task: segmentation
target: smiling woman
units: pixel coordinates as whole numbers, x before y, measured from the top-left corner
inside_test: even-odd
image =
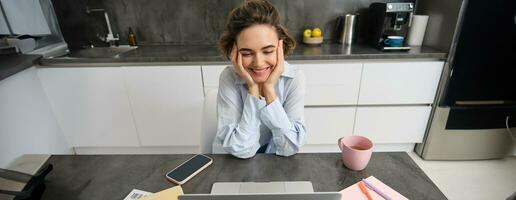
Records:
[[[257,153],[272,153],[284,156],[289,156],[298,152],[305,140],[305,131],[303,115],[305,86],[304,81],[304,75],[296,68],[285,61],[284,56],[291,52],[296,43],[280,23],[279,12],[266,0],[250,0],[244,2],[230,13],[225,31],[222,35],[219,45],[224,55],[233,63],[223,71],[220,77],[219,90],[217,102],[218,118],[218,128],[214,143],[218,143],[229,153],[240,158],[251,158]]]

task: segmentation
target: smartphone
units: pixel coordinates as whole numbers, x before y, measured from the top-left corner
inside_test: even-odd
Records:
[[[207,167],[212,163],[212,158],[202,154],[197,154],[183,163],[166,174],[166,178],[171,181],[180,185],[185,183],[186,182],[198,173]]]

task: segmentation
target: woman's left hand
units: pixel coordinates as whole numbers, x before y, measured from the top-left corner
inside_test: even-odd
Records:
[[[277,60],[276,65],[266,81],[263,84],[262,90],[262,94],[265,98],[267,103],[268,104],[272,103],[276,98],[275,86],[281,75],[284,71],[285,65],[284,61],[283,40],[279,40],[277,49],[276,54],[277,52]]]

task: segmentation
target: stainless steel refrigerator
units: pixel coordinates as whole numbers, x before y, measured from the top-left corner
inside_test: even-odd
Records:
[[[512,148],[515,135],[511,136],[510,131],[515,132],[516,120],[516,0],[492,0],[488,1],[470,0],[417,0],[417,14],[424,14],[430,16],[423,45],[435,47],[448,52],[448,56],[441,79],[436,98],[436,103],[433,108],[423,144],[416,145],[416,151],[423,159],[432,160],[456,160],[489,159],[501,158],[507,155]]]

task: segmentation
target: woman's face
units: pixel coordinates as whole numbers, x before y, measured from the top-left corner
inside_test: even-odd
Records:
[[[245,29],[238,35],[236,40],[238,51],[242,56],[242,65],[248,72],[256,83],[263,83],[266,81],[276,65],[277,61],[277,54],[276,54],[278,42],[278,36],[273,26],[269,25],[254,25]]]

